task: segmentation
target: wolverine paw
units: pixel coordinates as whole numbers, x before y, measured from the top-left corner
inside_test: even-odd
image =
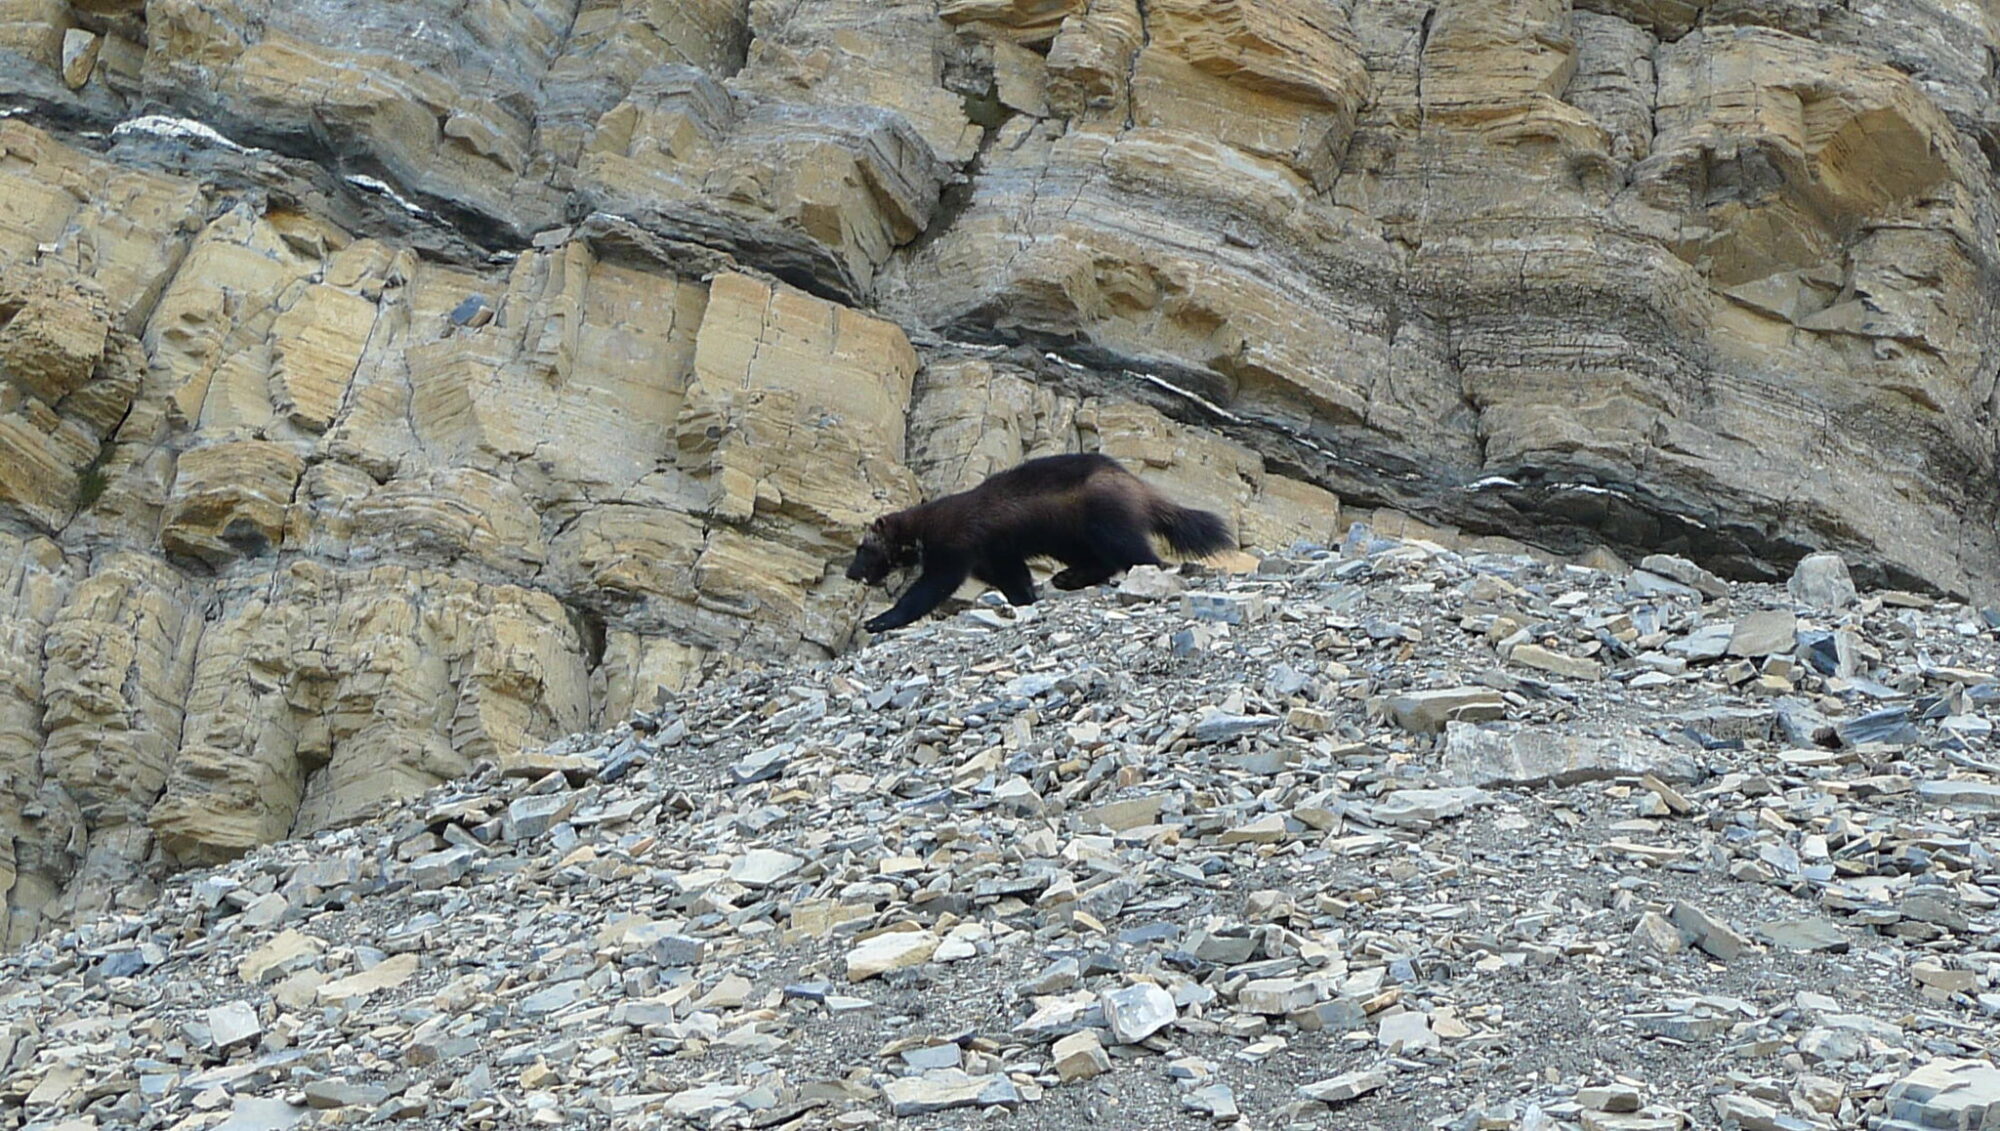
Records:
[[[887,613],[876,616],[865,622],[862,627],[871,634],[878,634],[886,632],[900,626],[897,622],[892,621]]]
[[[1051,576],[1049,583],[1055,589],[1067,591],[1071,591],[1083,588],[1089,583],[1079,579],[1079,571],[1073,568],[1067,568]]]

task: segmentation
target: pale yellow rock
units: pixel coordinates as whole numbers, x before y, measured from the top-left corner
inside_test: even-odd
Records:
[[[195,587],[155,555],[121,551],[100,559],[91,575],[76,582],[60,612],[53,617],[43,648],[45,759],[98,826],[142,823],[166,780],[182,734],[186,702],[201,634]]]
[[[1575,74],[1576,56],[1562,29],[1568,6],[1559,0],[1474,0],[1439,10],[1423,45],[1421,100],[1416,108],[1424,123],[1477,132],[1490,145],[1550,144],[1575,153],[1607,152],[1610,140],[1602,125],[1561,98]]]
[[[280,968],[298,958],[323,953],[326,944],[318,938],[288,929],[275,936],[242,959],[237,968],[239,977],[252,985],[261,985]]]
[[[163,549],[216,563],[238,556],[257,557],[281,548],[287,513],[305,464],[299,455],[278,444],[242,439],[183,452],[177,463],[174,484],[160,539]]]
[[[1507,658],[1510,663],[1540,670],[1564,678],[1594,681],[1602,678],[1604,669],[1601,663],[1587,658],[1571,656],[1536,644],[1520,644],[1510,651]]]
[[[1022,43],[1045,42],[1054,36],[1065,20],[1089,8],[1088,0],[943,0],[938,9],[941,18],[953,24],[982,24]]]
[[[1824,263],[1834,240],[1840,240],[1839,217],[1876,214],[1925,192],[1949,177],[1957,143],[1942,113],[1903,72],[1806,40],[1761,27],[1695,31],[1662,51],[1659,64],[1658,167],[1641,187],[1642,195],[1666,190],[1687,163],[1702,160],[1727,138],[1731,159],[1761,161],[1785,172],[1769,192],[1707,208],[1702,227],[1674,247],[1685,259],[1703,259],[1719,284],[1742,284],[1787,269]]]
[[[859,982],[890,971],[920,965],[929,960],[940,944],[940,938],[930,931],[919,929],[896,930],[892,929],[873,935],[848,951],[845,962],[846,977],[851,982]]]
[[[1051,1055],[1058,1074],[1064,1082],[1091,1078],[1110,1070],[1110,1060],[1097,1034],[1089,1029],[1060,1038],[1051,1048]]]
[[[793,905],[789,921],[790,931],[807,938],[823,938],[841,923],[867,918],[874,910],[867,904],[844,904],[831,900],[801,900]]]
[[[610,212],[692,215],[783,249],[843,290],[866,290],[894,250],[919,235],[936,206],[945,162],[964,162],[974,156],[983,131],[967,117],[964,99],[940,87],[935,78],[953,50],[952,30],[927,7],[846,2],[753,11],[758,28],[741,69],[727,75],[685,67],[655,70],[632,85],[625,99],[600,117],[576,165],[577,182]],[[809,122],[788,111],[800,101],[863,114]]]
[[[306,1010],[317,1002],[317,991],[329,981],[325,974],[315,970],[303,970],[285,979],[272,989],[272,998],[285,1008],[294,1011]]]
[[[319,1002],[349,1005],[374,993],[400,986],[416,973],[421,961],[417,954],[409,953],[391,956],[365,971],[321,985],[315,991]]]
[[[1330,185],[1369,89],[1368,74],[1349,27],[1338,9],[1232,0],[1152,0],[1144,10],[1149,43],[1141,53],[1133,83],[1134,115],[1143,124],[1221,139],[1245,152],[1281,161],[1318,184]]]
[[[0,502],[0,506],[11,506],[44,531],[58,528],[86,498],[85,470],[99,456],[103,439],[130,402],[137,381],[121,342],[113,342],[110,313],[94,285],[61,278],[61,272],[12,272],[0,276]]]
[[[26,56],[30,61],[53,70],[60,68],[63,40],[71,19],[68,5],[61,0],[0,0],[0,48]]]
[[[97,35],[81,28],[69,28],[64,33],[61,48],[61,68],[64,80],[72,89],[80,88],[88,82],[96,63],[103,39]]]
[[[694,372],[679,419],[680,465],[711,490],[705,511],[723,519],[744,520],[761,510],[783,510],[836,520],[858,517],[852,500],[880,492],[908,498],[908,475],[883,476],[903,458],[903,420],[919,360],[900,330],[892,324],[741,275],[723,275],[714,280],[694,354]]]

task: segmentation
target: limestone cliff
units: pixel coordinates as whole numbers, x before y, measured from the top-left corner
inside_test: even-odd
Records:
[[[350,819],[466,767],[617,716],[722,668],[847,647],[863,597],[837,569],[866,517],[1048,450],[1104,449],[1194,503],[1229,512],[1252,547],[1323,539],[1368,513],[1451,541],[1503,535],[1553,550],[1678,551],[1729,577],[1774,577],[1808,548],[1841,549],[1864,579],[1992,597],[2000,583],[1996,403],[1996,17],[1984,7],[1915,0],[904,0],[0,0],[0,877],[11,939],[142,886],[155,870]]]

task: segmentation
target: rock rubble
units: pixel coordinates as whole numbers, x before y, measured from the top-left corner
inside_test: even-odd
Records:
[[[742,676],[663,703],[606,733],[567,738],[504,772],[489,763],[368,823],[255,849],[233,863],[172,878],[151,906],[119,908],[0,964],[0,1109],[15,1127],[254,1130],[325,1126],[782,1128],[1176,1126],[1590,1129],[1984,1127],[2000,1108],[2000,614],[1891,592],[1827,601],[1823,560],[1803,585],[1693,585],[1671,561],[1621,573],[1365,535],[1334,551],[1300,547],[1244,573],[1139,571],[1116,590],[1054,595],[1026,610],[982,601],[830,662]]]

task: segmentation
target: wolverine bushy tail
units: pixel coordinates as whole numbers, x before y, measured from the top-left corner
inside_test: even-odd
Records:
[[[1223,519],[1212,512],[1179,506],[1163,500],[1155,500],[1150,515],[1154,532],[1162,536],[1176,553],[1190,557],[1203,557],[1217,552],[1236,548],[1236,543]]]

